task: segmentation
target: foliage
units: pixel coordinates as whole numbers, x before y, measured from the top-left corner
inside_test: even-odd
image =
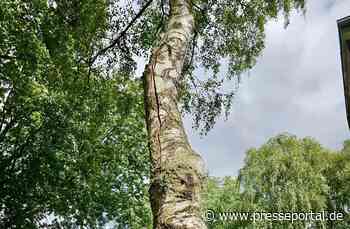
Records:
[[[223,178],[209,177],[207,183],[206,189],[203,195],[203,203],[204,216],[207,222],[208,228],[225,228],[228,224],[221,220],[218,216],[214,214],[215,217],[213,219],[208,217],[206,211],[213,211],[209,213],[215,213],[233,211],[238,211],[244,207],[242,204],[240,191],[239,188],[239,181],[234,177],[225,177]],[[240,222],[236,221],[229,224],[232,228],[236,228],[243,225],[244,222]]]
[[[192,12],[195,18],[195,31],[186,54],[181,82],[176,82],[179,87],[182,111],[193,116],[193,126],[201,130],[204,134],[212,128],[218,116],[224,112],[227,116],[237,88],[241,74],[253,67],[264,46],[265,33],[264,28],[267,21],[276,17],[283,12],[287,26],[289,13],[294,9],[305,11],[305,5],[304,0],[274,0],[270,1],[260,0],[235,0],[231,1],[223,0],[190,0]],[[139,1],[128,0],[124,1],[109,1],[107,32],[102,40],[106,44],[102,50],[96,49],[92,50],[95,61],[95,68],[105,66],[109,69],[118,68],[127,72],[135,71],[136,67],[135,57],[141,57],[146,58],[150,55],[152,47],[156,47],[159,42],[159,35],[166,30],[170,13],[170,0],[157,0]],[[222,63],[225,63],[227,74],[219,74]],[[203,77],[202,71],[203,69],[208,73],[208,77]]]
[[[70,228],[80,227],[97,228],[114,221],[122,228],[128,225],[134,228],[150,225],[150,216],[146,192],[148,173],[148,155],[145,142],[146,136],[143,118],[143,103],[140,82],[131,79],[127,74],[115,72],[108,76],[89,70],[89,64],[81,60],[91,57],[91,47],[101,47],[101,37],[105,32],[107,20],[106,2],[101,0],[95,1],[44,1],[5,0],[0,2],[0,111],[0,169],[1,173],[0,206],[0,224],[2,228],[35,228],[39,227]]]
[[[331,211],[341,212],[346,216],[344,220],[339,222],[329,222],[329,228],[347,228],[350,224],[350,161],[350,141],[348,140],[344,142],[344,147],[339,153],[330,155],[329,159],[327,160],[331,162],[331,166],[329,166],[325,173],[327,178],[328,184],[330,188],[328,207]]]
[[[329,188],[326,178],[323,173],[328,166],[321,158],[330,153],[312,139],[308,138],[298,140],[295,136],[281,135],[270,140],[258,149],[252,149],[247,152],[246,163],[241,171],[240,175],[246,198],[252,203],[252,207],[251,211],[264,212],[320,212],[327,209],[327,196],[329,192]],[[280,222],[272,222],[268,227],[275,228],[279,226],[283,228],[291,223],[289,222]],[[303,221],[293,223],[293,227],[304,228],[309,222]]]
[[[204,208],[213,209],[216,213],[216,221],[208,224],[208,228],[307,228],[311,225],[315,228],[349,228],[349,165],[350,161],[349,152],[349,141],[344,142],[344,148],[339,152],[333,152],[323,147],[312,138],[299,139],[289,134],[283,134],[272,138],[258,149],[250,149],[247,153],[244,167],[240,170],[239,179],[231,178],[226,178],[222,180],[215,178],[210,178],[207,187],[207,191],[204,196]],[[323,211],[343,213],[344,221],[321,221],[313,222],[297,221],[292,224],[288,221],[240,221],[223,221],[218,218],[217,212],[321,212]]]

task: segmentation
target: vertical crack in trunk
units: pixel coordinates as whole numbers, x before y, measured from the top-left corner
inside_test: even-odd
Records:
[[[157,112],[157,116],[159,124],[159,129],[157,132],[157,136],[159,151],[159,162],[158,162],[160,166],[159,169],[161,174],[162,169],[161,164],[162,166],[162,161],[161,154],[162,150],[161,145],[160,135],[160,131],[162,127],[162,124],[160,114],[160,102],[157,91],[156,82],[155,72],[154,69],[157,62],[157,58],[158,54],[156,54],[155,57],[154,63],[152,63],[151,68],[151,72],[150,72],[152,79],[154,93],[156,104]],[[158,49],[157,51],[159,51]]]
[[[192,150],[186,135],[183,125],[180,112],[178,108],[178,93],[176,85],[180,79],[186,52],[193,34],[194,28],[194,20],[190,10],[188,0],[170,0],[171,12],[169,21],[165,32],[161,34],[159,46],[154,48],[151,57],[150,61],[145,70],[144,75],[145,104],[147,128],[149,137],[149,144],[152,167],[150,194],[151,203],[154,220],[154,228],[158,229],[163,228],[167,228],[202,229],[206,228],[200,214],[200,192],[205,175],[204,164],[200,156]]]

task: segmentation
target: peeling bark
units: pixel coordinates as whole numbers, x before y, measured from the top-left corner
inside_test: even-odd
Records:
[[[149,138],[149,144],[152,168],[150,194],[152,210],[154,219],[154,229],[166,228],[203,229],[207,227],[201,218],[200,209],[200,192],[205,175],[204,164],[199,154],[193,151],[186,136],[178,106],[178,90],[176,86],[180,78],[186,51],[189,45],[194,29],[194,21],[189,4],[186,0],[170,0],[171,12],[166,31],[161,35],[159,45],[153,49],[149,64],[146,67],[144,74],[145,106],[146,112],[146,119]]]

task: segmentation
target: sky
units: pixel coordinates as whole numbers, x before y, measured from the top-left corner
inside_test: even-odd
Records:
[[[350,15],[350,0],[308,0],[306,16],[293,12],[289,25],[285,30],[283,17],[268,23],[266,27],[266,46],[255,67],[244,76],[233,104],[230,115],[227,121],[221,118],[207,136],[200,137],[199,133],[192,129],[190,119],[186,118],[185,123],[188,135],[193,148],[203,156],[210,176],[228,176],[237,175],[244,162],[245,153],[249,148],[262,146],[269,138],[287,132],[300,138],[308,136],[313,137],[324,146],[333,149],[340,149],[344,140],[350,138],[350,132],[347,125],[344,97],[338,32],[336,20],[343,17]]]

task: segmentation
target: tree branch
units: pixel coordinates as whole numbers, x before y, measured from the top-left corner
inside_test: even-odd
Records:
[[[191,44],[192,46],[191,51],[190,58],[189,62],[185,65],[182,72],[182,76],[186,75],[191,67],[193,63],[195,52],[195,48],[197,47],[196,42],[197,44],[198,33],[195,29],[194,34],[194,35],[192,39],[192,44]]]
[[[110,44],[106,47],[98,51],[95,56],[93,56],[89,62],[90,62],[90,66],[91,65],[95,62],[98,57],[99,56],[103,54],[111,48],[112,48],[118,44],[120,39],[125,36],[128,30],[133,26],[137,19],[141,17],[145,11],[151,4],[153,1],[154,0],[149,0],[141,9],[130,22],[125,28],[118,36],[117,38],[113,40],[111,44]]]
[[[170,15],[166,13],[164,8],[164,4],[165,4],[164,0],[161,0],[161,4],[162,18],[164,15],[168,16]]]

